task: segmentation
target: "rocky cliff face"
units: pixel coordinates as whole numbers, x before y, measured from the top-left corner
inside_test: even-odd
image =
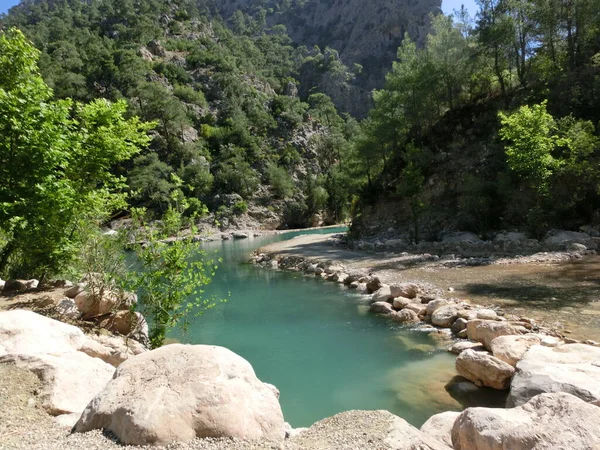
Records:
[[[222,14],[226,19],[237,9],[253,14],[260,5],[266,4],[268,12],[267,21],[270,25],[279,24],[285,25],[289,34],[297,44],[309,47],[316,45],[323,49],[327,46],[338,50],[342,61],[351,68],[354,63],[363,65],[363,71],[352,84],[357,87],[359,91],[366,92],[383,86],[385,74],[390,69],[398,48],[406,31],[417,43],[422,44],[429,31],[429,15],[440,11],[442,0],[270,0],[266,2],[258,0],[224,0],[218,5]],[[348,100],[334,91],[331,95],[339,106],[351,109]],[[360,115],[365,114],[365,104],[362,98],[354,112]],[[355,89],[346,89],[343,93],[357,94]]]

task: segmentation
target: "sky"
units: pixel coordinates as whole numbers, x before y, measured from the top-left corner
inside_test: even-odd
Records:
[[[464,4],[471,16],[474,16],[477,10],[477,8],[474,0],[443,0],[442,9],[446,14],[451,14],[454,9],[460,9],[461,4]],[[19,3],[19,0],[0,0],[0,13],[4,13],[8,11],[8,9],[18,3]]]
[[[19,0],[0,0],[0,13],[6,13],[10,7],[11,7],[19,3]]]

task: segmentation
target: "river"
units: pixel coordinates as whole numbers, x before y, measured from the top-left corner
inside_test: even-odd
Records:
[[[294,428],[308,426],[321,419],[349,409],[386,409],[418,427],[433,414],[448,410],[459,410],[463,407],[447,393],[443,386],[454,376],[454,357],[446,352],[427,332],[402,327],[368,313],[366,299],[338,285],[295,273],[267,270],[246,263],[252,251],[269,243],[292,238],[305,232],[265,236],[243,240],[206,243],[201,247],[212,257],[219,257],[223,260],[205,295],[229,299],[226,303],[219,304],[197,320],[186,335],[175,333],[172,337],[186,343],[226,346],[249,361],[262,381],[274,384],[281,392],[280,401],[285,418]],[[331,233],[337,230],[313,230],[309,233]]]

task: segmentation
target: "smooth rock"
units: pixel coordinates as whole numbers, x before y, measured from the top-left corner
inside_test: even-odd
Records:
[[[124,362],[117,370],[112,380],[88,405],[75,427],[75,432],[85,432],[94,429],[104,429],[112,432],[123,444],[142,445],[168,445],[174,442],[188,442],[197,437],[229,437],[248,440],[265,438],[277,441],[284,440],[284,421],[279,403],[272,390],[257,378],[251,365],[241,357],[222,347],[198,345],[193,346],[174,344],[141,354]]]
[[[371,279],[367,281],[366,285],[369,293],[373,293],[375,292],[382,287],[382,283],[380,279],[376,276],[375,277],[371,277]]]
[[[372,299],[370,300],[373,302],[392,302],[393,298],[391,294],[390,287],[386,285],[384,285],[378,289],[373,295]]]
[[[426,313],[429,315],[433,315],[434,312],[438,309],[445,306],[452,304],[451,302],[445,299],[443,299],[439,298],[431,301],[427,304],[426,309]]]
[[[85,341],[79,350],[91,357],[98,358],[111,365],[117,367],[126,360],[136,355],[148,350],[136,340],[124,338],[120,336],[96,335],[87,335]]]
[[[145,345],[148,345],[149,339],[149,330],[147,322],[143,315],[138,312],[127,311],[120,311],[110,315],[99,323],[101,327],[120,334],[124,336],[130,337],[140,342]]]
[[[318,267],[317,264],[312,264],[307,267],[306,272],[310,274],[313,273],[315,273]]]
[[[509,335],[519,335],[521,334],[517,328],[509,324],[502,322],[476,319],[468,322],[467,327],[467,334],[469,339],[481,342],[489,351],[492,340],[500,336]]]
[[[392,284],[390,287],[393,297],[403,297],[411,299],[415,299],[417,297],[421,290],[419,285],[414,283],[402,283],[398,284]]]
[[[475,351],[482,352],[486,352],[486,351],[482,344],[478,342],[470,341],[459,341],[452,345],[448,350],[450,352],[457,355],[467,350],[471,349]]]
[[[488,320],[495,320],[498,316],[496,312],[496,311],[489,309],[479,309],[481,310],[476,310],[476,317],[477,319]]]
[[[375,302],[371,304],[370,309],[371,312],[377,314],[382,314],[386,315],[395,313],[391,304],[387,302]]]
[[[417,314],[417,313],[412,310],[408,309],[403,309],[399,311],[393,317],[395,321],[402,323],[416,323],[420,322],[419,318]]]
[[[490,355],[470,349],[459,354],[456,360],[456,369],[459,375],[471,381],[478,386],[485,386],[500,390],[504,390],[509,388],[511,379],[515,371],[514,367]]]
[[[586,246],[582,244],[574,242],[568,244],[567,249],[568,251],[578,253],[585,252],[588,250]]]
[[[42,316],[31,311],[21,310],[13,310],[0,313],[0,356],[7,354],[42,354],[59,355],[77,351],[85,341],[85,336],[79,328]]]
[[[534,345],[539,345],[541,341],[540,337],[535,335],[509,335],[505,336],[500,336],[492,340],[490,345],[490,349],[493,355],[499,359],[515,367],[530,347]]]
[[[591,236],[586,233],[577,232],[561,230],[554,230],[549,231],[544,238],[543,242],[548,245],[557,245],[566,244],[571,242],[575,242],[584,243],[590,240]]]
[[[96,394],[102,390],[113,376],[114,367],[97,358],[93,358],[81,352],[71,352],[57,356],[46,354],[10,354],[0,357],[0,364],[14,364],[19,368],[28,370],[35,374],[40,380],[42,385],[39,397],[43,408],[50,414],[55,416],[74,413],[80,414]]]
[[[455,320],[457,319],[459,307],[455,305],[447,305],[436,309],[432,314],[431,320],[433,324],[440,327],[447,328],[451,327]]]
[[[447,446],[410,425],[404,420],[386,411],[358,411],[354,410],[341,413],[320,421],[290,440],[293,448],[308,450],[365,450],[369,449],[386,450],[448,450]]]
[[[77,307],[82,314],[82,319],[86,320],[105,315],[112,312],[118,308],[119,302],[118,296],[111,292],[107,291],[100,295],[94,295],[87,291],[84,291],[77,295],[74,300]]]
[[[600,442],[600,408],[584,402],[578,398],[566,393],[540,394],[524,405],[511,409],[489,408],[468,408],[455,421],[452,431],[452,442],[455,450],[471,450],[475,449],[490,450],[588,450],[597,449]]]
[[[468,321],[464,318],[458,317],[454,322],[451,327],[452,332],[457,333],[458,333],[463,330],[467,330],[466,329]]]
[[[542,393],[566,392],[576,396],[587,402],[600,401],[600,348],[590,346],[583,344],[566,344],[555,348],[534,345],[526,352],[522,360],[517,363],[517,370],[511,385],[511,389],[507,402],[507,406],[512,407],[522,405],[535,396]]]
[[[452,431],[454,424],[460,413],[452,411],[449,411],[434,415],[431,417],[421,426],[420,431],[424,434],[444,443],[449,447],[452,448]]]
[[[405,307],[400,309],[408,309],[414,311],[417,315],[417,316],[426,314],[426,309],[425,305],[418,303],[410,303],[405,306]],[[396,299],[394,299],[395,303]]]
[[[395,297],[392,302],[394,309],[399,310],[406,308],[409,305],[413,303],[413,300],[403,297]],[[424,308],[423,304],[420,306]]]

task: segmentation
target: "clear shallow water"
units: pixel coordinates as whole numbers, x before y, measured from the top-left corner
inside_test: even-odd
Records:
[[[285,418],[294,428],[308,426],[318,420],[349,409],[386,409],[419,427],[432,414],[451,409],[460,410],[462,406],[446,393],[444,386],[454,375],[454,357],[436,346],[433,338],[423,331],[410,330],[368,314],[365,299],[336,284],[311,278],[295,273],[267,270],[245,263],[253,250],[269,243],[294,237],[302,232],[243,240],[207,243],[201,246],[209,255],[224,258],[206,294],[228,299],[227,303],[220,304],[195,322],[186,336],[175,334],[171,337],[187,343],[217,345],[227,347],[249,361],[262,381],[274,384],[281,392],[280,400]],[[329,229],[312,232],[336,232]]]

